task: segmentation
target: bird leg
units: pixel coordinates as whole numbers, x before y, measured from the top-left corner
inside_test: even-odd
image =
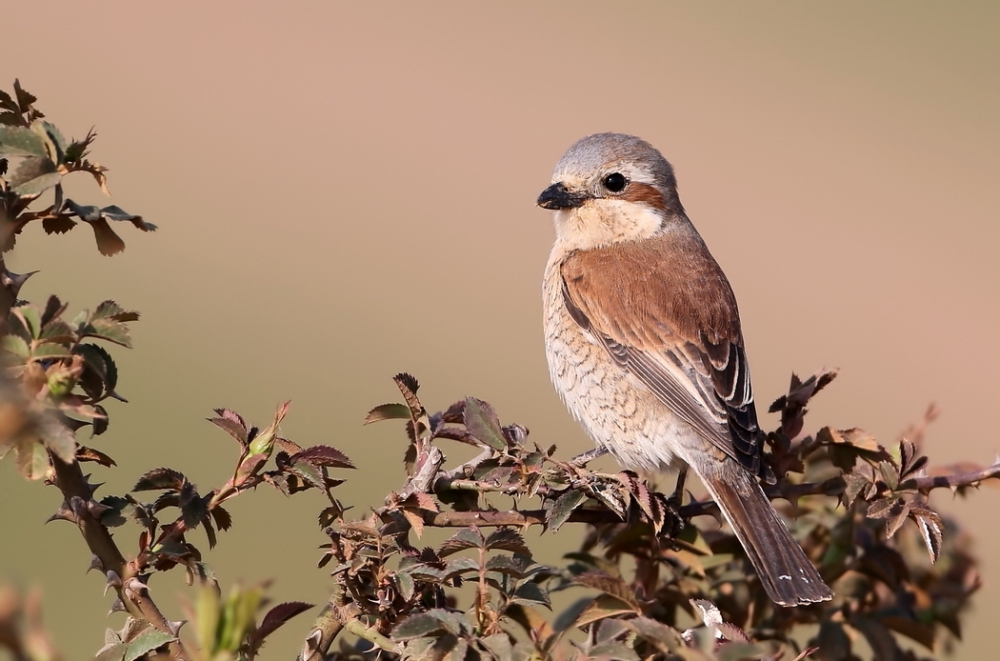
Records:
[[[678,508],[680,508],[683,504],[683,499],[686,476],[688,468],[685,466],[678,470],[674,492],[670,498],[671,501],[675,501]]]
[[[591,461],[604,455],[609,451],[604,446],[598,446],[593,449],[577,455],[570,459],[569,463],[576,466],[582,467]]]

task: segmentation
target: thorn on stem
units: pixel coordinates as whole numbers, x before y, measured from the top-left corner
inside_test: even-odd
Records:
[[[122,582],[120,576],[113,570],[108,570],[106,573],[106,582],[104,592],[106,596],[108,589],[113,587],[117,589],[122,587]]]

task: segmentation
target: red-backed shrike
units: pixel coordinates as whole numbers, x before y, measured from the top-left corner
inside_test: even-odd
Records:
[[[624,467],[645,470],[690,466],[698,474],[739,539],[771,600],[790,607],[831,599],[832,593],[778,516],[758,483],[759,476],[773,480],[764,461],[736,300],[727,279],[684,212],[678,196],[672,167],[655,148],[639,138],[606,132],[581,139],[566,152],[555,167],[552,183],[538,198],[539,206],[554,211],[556,237],[543,282],[545,345],[552,381],[569,409],[599,447],[608,450]]]

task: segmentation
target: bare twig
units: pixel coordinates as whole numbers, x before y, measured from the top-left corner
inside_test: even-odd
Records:
[[[344,624],[344,629],[350,633],[370,642],[377,647],[383,650],[397,654],[401,654],[403,650],[401,645],[397,644],[374,629],[366,626],[360,621],[356,619],[351,619]]]
[[[906,479],[899,486],[899,490],[915,490],[925,494],[933,489],[940,488],[956,489],[961,487],[976,486],[984,480],[992,478],[1000,478],[1000,461],[991,466],[977,471],[951,474],[952,475],[918,476]]]

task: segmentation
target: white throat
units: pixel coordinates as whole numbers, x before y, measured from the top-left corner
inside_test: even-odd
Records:
[[[586,250],[601,248],[616,243],[639,240],[652,237],[662,232],[664,218],[661,213],[646,204],[621,200],[600,199],[587,201],[582,207],[554,211],[554,221],[556,232],[556,242],[563,251]]]

